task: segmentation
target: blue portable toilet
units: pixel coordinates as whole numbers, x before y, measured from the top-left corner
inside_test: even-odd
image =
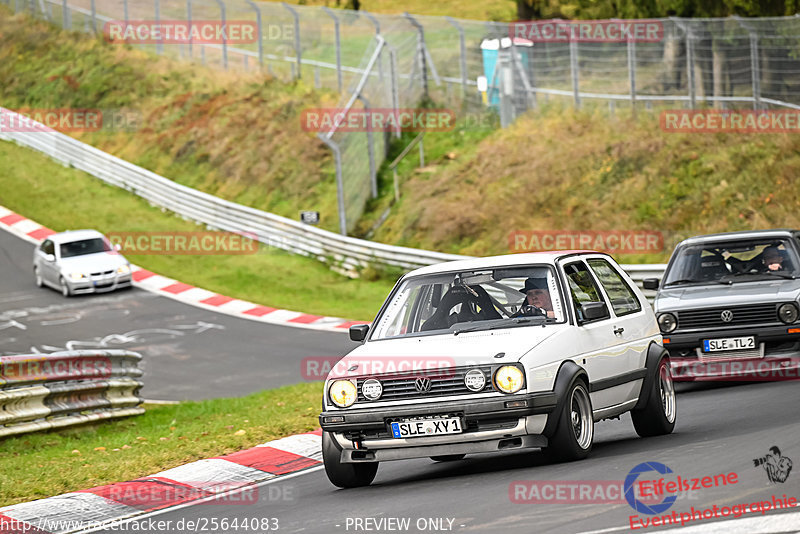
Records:
[[[497,108],[500,102],[499,92],[500,84],[500,73],[496,71],[499,58],[501,54],[506,55],[510,55],[512,46],[511,38],[507,37],[491,39],[486,38],[480,43],[482,55],[484,75],[487,81],[487,101],[489,106]],[[533,46],[533,42],[529,40],[520,38],[514,38],[514,46],[517,51],[517,55],[522,66],[527,69],[528,63],[529,53],[527,49]]]

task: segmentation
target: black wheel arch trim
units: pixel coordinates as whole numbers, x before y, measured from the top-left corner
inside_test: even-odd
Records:
[[[556,397],[556,406],[549,416],[542,434],[549,438],[552,438],[561,415],[564,404],[566,400],[568,389],[576,378],[582,378],[588,386],[589,382],[587,373],[584,369],[571,360],[566,360],[560,367],[555,380],[553,391]]]
[[[648,350],[646,360],[646,372],[637,404],[632,408],[635,410],[645,408],[652,390],[652,385],[657,378],[659,364],[662,358],[669,358],[669,353],[663,346],[651,341]]]

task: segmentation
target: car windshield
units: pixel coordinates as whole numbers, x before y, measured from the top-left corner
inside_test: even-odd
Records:
[[[772,238],[764,238],[755,240],[720,242],[683,246],[677,250],[665,279],[664,286],[677,286],[691,284],[724,283],[728,284],[774,278],[792,278],[800,275],[798,271],[799,261],[795,251],[788,239]]]
[[[403,281],[376,321],[370,340],[411,336],[429,332],[436,333],[469,331],[525,325],[533,322],[543,324],[564,322],[566,316],[552,267],[545,265],[530,266],[417,276]]]
[[[112,249],[106,240],[102,238],[94,238],[90,239],[87,239],[60,244],[60,253],[62,258],[65,258],[77,256],[111,251]]]

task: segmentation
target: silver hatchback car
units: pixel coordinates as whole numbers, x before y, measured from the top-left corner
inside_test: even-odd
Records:
[[[45,239],[35,250],[33,260],[33,267],[35,282],[38,287],[48,286],[58,290],[66,297],[76,294],[106,292],[131,286],[131,265],[116,249],[103,234],[94,230],[78,230],[54,234]]]
[[[646,289],[659,289],[654,304],[665,347],[669,352],[675,381],[714,380],[792,379],[800,377],[800,230],[763,230],[692,237],[678,244],[668,264],[663,281],[648,279],[643,284]]]

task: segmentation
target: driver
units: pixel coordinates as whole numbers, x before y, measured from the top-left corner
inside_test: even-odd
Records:
[[[762,261],[766,271],[778,271],[783,270],[783,263],[784,259],[777,247],[773,246],[767,246],[762,253]]]
[[[531,277],[525,280],[524,288],[519,291],[525,293],[526,297],[520,309],[514,316],[545,315],[549,318],[555,317],[551,298],[547,283],[546,277],[536,278]]]

